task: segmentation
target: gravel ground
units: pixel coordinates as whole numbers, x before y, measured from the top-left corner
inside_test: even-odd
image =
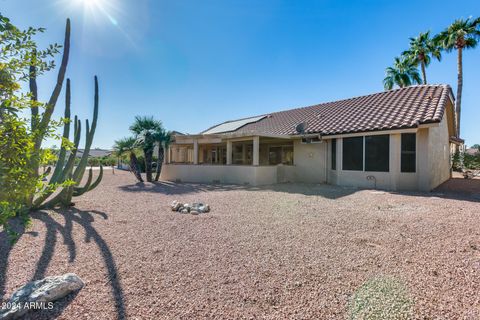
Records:
[[[480,319],[480,203],[478,198],[443,192],[431,194],[397,193],[339,188],[325,185],[285,184],[262,188],[165,183],[137,185],[130,173],[116,170],[114,176],[108,171],[101,185],[94,191],[79,197],[73,210],[38,212],[34,214],[33,225],[10,251],[3,234],[0,243],[0,297],[4,289],[8,296],[17,288],[33,278],[76,272],[87,284],[74,299],[70,297],[58,303],[53,311],[31,314],[28,318],[45,319],[56,315],[60,319],[112,319],[116,318],[145,319],[259,318],[266,319],[345,319],[353,309],[358,314],[362,299],[383,300],[374,289],[401,291],[402,300],[409,303],[399,307],[404,313],[398,319],[412,314],[419,319]],[[204,201],[211,205],[212,212],[197,216],[172,213],[167,205],[175,199],[187,202]],[[388,299],[395,299],[395,292],[389,292]]]
[[[461,173],[455,172],[453,174],[453,178],[444,183],[437,188],[435,192],[459,193],[460,195],[467,196],[472,196],[480,200],[480,177],[476,177],[472,179],[465,179]]]

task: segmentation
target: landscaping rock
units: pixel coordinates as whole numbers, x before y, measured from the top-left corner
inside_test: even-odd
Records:
[[[192,210],[189,212],[193,215],[198,215],[200,212],[196,210]]]
[[[201,203],[193,203],[192,205],[192,209],[198,211],[200,213],[205,213],[210,211],[210,209],[208,205]]]
[[[171,203],[171,207],[172,211],[179,211],[179,210],[183,205],[179,202],[175,200]]]
[[[28,283],[13,293],[12,297],[10,299],[6,304],[13,307],[0,313],[0,320],[16,319],[24,315],[31,310],[43,308],[49,308],[49,302],[53,302],[64,297],[73,292],[82,289],[85,283],[75,274],[69,273],[62,276],[57,276],[47,277],[41,280],[33,281]]]
[[[190,205],[191,204],[186,203],[182,204],[182,203],[176,200],[174,200],[170,205],[171,209],[175,212],[186,213],[199,214],[209,212],[210,208],[208,204],[204,204],[199,202],[198,203],[196,202]],[[192,211],[196,211],[194,212],[192,213]]]

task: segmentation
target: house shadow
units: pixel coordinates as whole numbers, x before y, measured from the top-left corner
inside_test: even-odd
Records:
[[[443,183],[431,191],[383,191],[392,194],[396,194],[404,196],[447,199],[452,200],[475,202],[480,202],[480,179],[477,178],[473,179],[468,179],[453,177]]]
[[[330,199],[335,199],[347,196],[361,190],[357,188],[334,186],[325,184],[305,183],[282,183],[258,186],[228,184],[214,183],[210,184],[202,183],[190,183],[163,181],[149,183],[146,182],[120,186],[119,188],[123,191],[135,193],[143,192],[158,193],[169,195],[182,195],[216,191],[269,191],[296,194],[300,194],[308,196],[318,196]]]
[[[116,264],[112,253],[107,243],[96,230],[92,224],[97,216],[103,219],[108,219],[107,214],[99,211],[82,211],[75,208],[54,210],[64,217],[64,225],[58,222],[54,219],[45,211],[38,211],[31,214],[32,219],[42,222],[46,228],[45,240],[40,258],[38,260],[31,281],[44,278],[49,265],[54,256],[56,244],[60,235],[67,248],[69,255],[69,262],[75,262],[77,250],[72,232],[74,223],[80,226],[85,230],[85,242],[93,242],[98,248],[102,256],[104,264],[107,270],[109,281],[108,281],[115,304],[117,319],[126,319],[125,301],[122,287],[118,275]],[[5,231],[0,232],[0,301],[5,301],[9,298],[5,296],[5,284],[6,284],[10,252],[14,247]],[[35,313],[35,318],[39,317],[42,319],[52,319],[58,317],[73,300],[78,292],[77,292],[55,302],[53,310],[43,311]],[[25,230],[19,221],[13,222],[19,232],[20,237],[25,234]]]
[[[144,192],[157,193],[168,195],[178,195],[216,191],[223,191],[246,190],[252,189],[253,187],[246,185],[213,184],[193,183],[180,183],[165,181],[160,181],[158,182],[140,182],[133,184],[120,186],[119,188],[123,191],[134,193]]]

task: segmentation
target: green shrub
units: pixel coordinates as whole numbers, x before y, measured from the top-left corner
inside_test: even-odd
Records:
[[[462,171],[463,167],[464,159],[464,153],[459,151],[457,151],[452,157],[452,169],[455,171]]]
[[[99,159],[101,164],[104,166],[112,166],[116,165],[118,160],[116,156],[110,155],[112,156],[108,156],[102,157]]]
[[[464,156],[464,165],[466,169],[480,169],[480,154],[472,155],[465,153]]]
[[[100,164],[100,159],[96,157],[90,157],[87,162],[89,166],[99,166]]]

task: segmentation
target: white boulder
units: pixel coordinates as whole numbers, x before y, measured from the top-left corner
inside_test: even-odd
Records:
[[[60,276],[47,277],[41,280],[32,281],[15,291],[12,296],[6,304],[12,308],[0,312],[0,320],[16,319],[24,315],[32,309],[37,309],[41,307],[47,308],[49,302],[52,302],[62,298],[73,292],[82,289],[85,283],[75,274],[70,273]]]

